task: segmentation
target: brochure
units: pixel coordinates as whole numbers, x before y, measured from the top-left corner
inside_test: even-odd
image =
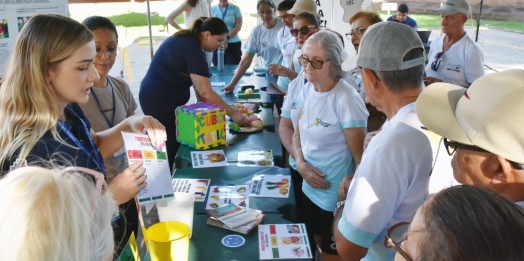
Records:
[[[239,151],[238,156],[238,161],[237,166],[242,167],[267,167],[274,166],[273,158],[272,154],[272,150],[252,150],[250,151]]]
[[[289,198],[289,189],[291,178],[291,176],[285,175],[270,175],[262,174],[260,175],[255,175],[252,180],[250,191],[250,197],[262,197],[285,198]]]
[[[191,153],[191,157],[193,168],[205,168],[223,166],[228,166],[227,159],[223,150],[210,150],[208,151],[192,151]]]
[[[234,204],[243,208],[249,206],[249,185],[241,185],[239,186],[211,186],[208,199],[206,205],[206,210],[212,210],[220,207],[224,205]]]
[[[147,177],[147,185],[137,195],[139,203],[143,205],[151,203],[158,202],[170,199],[174,197],[173,190],[171,183],[171,177],[166,149],[165,145],[160,151],[158,148],[152,146],[150,138],[146,135],[132,133],[122,132],[126,150],[126,155],[130,165],[137,161],[142,161],[143,163],[142,167],[146,169]]]
[[[280,224],[260,225],[258,226],[259,250],[261,260],[280,259],[313,259],[308,240],[305,224],[299,223],[301,224]]]
[[[230,228],[234,228],[254,222],[261,220],[263,218],[262,211],[254,209],[240,207],[234,204],[229,204],[209,211],[207,213],[225,225]]]
[[[173,192],[183,192],[187,193],[194,194],[195,198],[195,202],[204,202],[205,198],[208,193],[209,186],[211,179],[184,179],[174,178],[172,181],[173,188]]]

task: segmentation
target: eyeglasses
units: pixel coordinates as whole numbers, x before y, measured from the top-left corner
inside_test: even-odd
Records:
[[[358,67],[354,69],[349,72],[350,73],[356,78],[361,79],[362,77],[362,72],[363,68],[360,66],[356,66]],[[381,81],[377,74],[374,70],[369,69],[373,74],[377,80],[377,81]]]
[[[303,35],[307,35],[309,32],[309,28],[316,28],[316,26],[314,25],[310,25],[308,26],[304,26],[299,29],[291,29],[290,32],[293,37],[297,37],[300,32]]]
[[[368,28],[358,27],[355,31],[353,30],[350,31],[350,33],[346,33],[345,35],[348,40],[351,40],[351,38],[354,34],[357,38],[361,38],[367,29]]]
[[[96,48],[97,57],[101,55],[105,55],[109,57],[114,57],[117,55],[120,48],[117,44],[116,46],[110,46],[106,48]]]
[[[441,58],[444,53],[445,52],[440,52],[438,53],[437,53],[435,57],[435,61],[433,61],[431,65],[431,69],[434,71],[437,71],[442,60]]]
[[[258,12],[258,15],[262,17],[263,16],[269,16],[273,15],[273,9],[268,10],[263,12]]]
[[[283,20],[289,16],[293,14],[287,14],[283,16],[277,16],[279,19]]]
[[[387,248],[393,248],[408,261],[412,261],[412,259],[401,247],[402,243],[406,240],[406,236],[411,222],[401,222],[392,226],[387,230],[386,235],[384,241],[384,246]]]
[[[490,153],[490,152],[481,148],[476,146],[472,146],[456,142],[454,142],[448,139],[444,139],[444,144],[449,155],[453,155],[457,148],[473,151]],[[513,167],[518,170],[522,170],[523,168],[521,164],[511,161],[508,160]]]
[[[324,61],[314,60],[309,60],[302,55],[298,57],[298,61],[301,66],[305,67],[310,63],[313,68],[318,70],[322,68],[324,63],[328,62],[331,59],[328,59]]]
[[[95,183],[95,187],[97,191],[97,196],[93,199],[92,210],[92,214],[96,210],[99,194],[100,196],[101,192],[106,190],[108,186],[106,182],[103,174],[99,172],[87,168],[81,167],[68,167],[64,169],[63,168],[62,172],[81,172],[87,174],[94,179]]]

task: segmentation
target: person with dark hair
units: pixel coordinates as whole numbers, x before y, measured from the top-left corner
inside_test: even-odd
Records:
[[[415,30],[408,26],[393,22],[380,22],[369,27],[362,39],[358,55],[350,58],[343,68],[354,68],[353,73],[361,75],[367,95],[367,100],[379,110],[384,112],[388,118],[382,129],[373,139],[363,154],[361,163],[354,175],[350,175],[341,182],[339,188],[339,201],[336,205],[334,226],[337,250],[344,260],[393,260],[395,251],[384,246],[383,242],[385,230],[397,222],[411,220],[417,210],[427,198],[430,175],[434,156],[429,134],[422,128],[415,111],[415,102],[422,90],[422,79],[424,72],[424,49],[423,44]]]
[[[396,224],[389,228],[384,239],[384,244],[388,247],[395,248],[396,252],[395,261],[432,260],[450,261],[461,260],[474,260],[478,261],[507,260],[517,261],[524,260],[524,210],[501,196],[489,190],[474,186],[460,185],[443,190],[422,205],[411,222],[404,222]]]
[[[181,30],[165,40],[158,49],[140,86],[139,99],[141,107],[146,114],[154,115],[166,128],[168,139],[166,143],[169,164],[172,169],[179,144],[176,138],[175,111],[177,107],[186,104],[190,97],[190,87],[193,86],[200,101],[210,102],[224,108],[233,121],[243,126],[249,126],[246,118],[228,105],[211,87],[209,70],[204,51],[211,52],[215,50],[227,40],[228,27],[221,18],[212,17],[204,20],[200,18],[195,21],[190,29]]]
[[[409,17],[409,9],[407,5],[408,4],[400,4],[397,9],[397,14],[389,17],[386,21],[390,21],[402,23],[411,27],[417,30],[418,28],[416,21],[413,18]]]
[[[246,71],[251,66],[255,53],[263,58],[265,67],[269,67],[270,64],[280,64],[282,61],[282,52],[276,47],[276,41],[279,31],[284,25],[280,20],[275,18],[275,10],[276,6],[272,0],[259,0],[257,3],[257,11],[262,23],[253,28],[247,41],[246,42],[244,47],[245,51],[233,78],[222,90],[228,93],[232,93],[237,84]],[[266,70],[265,75],[268,82],[277,83],[278,77],[270,74],[268,70]]]
[[[195,20],[201,17],[211,17],[212,14],[211,9],[211,0],[187,0],[166,16],[165,20],[168,24],[172,26],[178,30],[182,30],[182,28],[174,21],[180,14],[184,12],[184,19],[185,29],[189,29]]]
[[[242,55],[241,46],[242,44],[238,34],[242,27],[243,21],[242,14],[240,9],[237,5],[231,4],[226,0],[219,0],[218,5],[213,6],[211,10],[213,17],[217,17],[222,19],[226,24],[229,30],[228,35],[228,41],[225,41],[223,46],[224,48],[224,64],[239,64]],[[217,50],[215,50],[213,54],[213,64],[217,67]]]
[[[101,79],[94,82],[89,95],[89,100],[84,104],[79,104],[85,115],[90,121],[92,129],[96,132],[102,131],[111,128],[133,115],[138,106],[127,83],[121,79],[110,76],[109,72],[114,64],[118,53],[118,34],[115,26],[108,18],[99,16],[92,16],[87,18],[82,22],[93,34],[96,47],[97,55],[93,63]],[[125,246],[132,232],[137,235],[139,226],[138,215],[135,199],[134,198],[118,207],[124,218],[117,220],[118,226],[127,228],[121,230],[115,231],[116,252],[120,253]],[[122,173],[128,166],[127,158],[125,155],[125,147],[122,145],[121,149],[111,156],[104,159],[104,164],[107,171],[106,178],[109,183],[120,173]]]

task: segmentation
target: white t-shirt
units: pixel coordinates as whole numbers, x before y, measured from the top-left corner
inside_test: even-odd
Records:
[[[275,47],[281,50],[283,56],[283,60],[281,64],[283,66],[289,68],[292,58],[293,51],[295,48],[295,38],[291,36],[289,27],[285,26],[279,30],[278,35],[277,42]],[[279,76],[277,83],[280,87],[286,90],[288,89],[289,81],[288,77]]]
[[[293,59],[292,63],[293,62],[295,72],[299,73],[300,72],[302,71],[302,67],[298,61],[298,56],[299,58],[302,54],[302,53],[301,49],[296,48],[294,52]]]
[[[195,7],[193,8],[192,9],[188,17],[186,14],[186,12],[184,12],[184,19],[185,29],[189,29],[193,22],[198,18],[203,16],[207,17],[211,17],[211,1],[207,0],[199,0]]]
[[[395,250],[384,248],[384,238],[387,228],[401,221],[411,221],[416,211],[424,202],[428,193],[428,188],[433,158],[433,152],[429,135],[421,126],[415,111],[415,101],[400,109],[396,115],[383,125],[382,130],[371,141],[363,155],[361,163],[350,186],[342,216],[338,224],[338,229],[345,238],[355,244],[369,249],[367,255],[361,260],[394,260]]]
[[[304,193],[311,201],[324,210],[332,212],[338,198],[338,191],[339,185],[343,178],[354,171],[354,161],[346,140],[343,130],[347,128],[365,128],[367,124],[368,112],[358,93],[343,80],[339,80],[335,87],[328,92],[318,92],[313,89],[310,90],[308,96],[305,100],[298,126],[300,133],[300,138],[304,160],[309,164],[317,168],[326,175],[324,179],[329,182],[330,188],[326,190],[313,188],[304,180],[302,188]]]
[[[282,54],[281,50],[275,47],[278,36],[279,30],[285,25],[277,18],[277,24],[273,28],[269,29],[265,28],[263,24],[257,25],[251,32],[245,44],[244,49],[253,54],[259,53],[262,57],[266,66],[269,66],[269,64],[281,64],[282,60]]]
[[[428,56],[428,63],[425,68],[426,76],[440,79],[447,83],[458,85],[464,87],[468,87],[474,81],[485,74],[484,67],[484,59],[482,51],[479,45],[466,33],[460,40],[451,46],[449,50],[443,53],[441,57],[441,62],[436,72],[431,69],[431,65],[436,59],[437,54],[443,50],[443,42],[445,35],[443,35],[432,42]]]
[[[304,107],[304,101],[305,97],[308,97],[309,91],[313,88],[309,82],[307,82],[304,73],[300,72],[296,78],[290,83],[287,94],[284,98],[282,109],[281,116],[282,117],[290,119],[295,130],[298,117],[299,109]],[[296,169],[296,163],[293,157],[289,156],[289,165],[294,169]]]

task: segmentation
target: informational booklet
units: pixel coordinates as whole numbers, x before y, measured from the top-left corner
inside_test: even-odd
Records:
[[[252,150],[250,151],[239,151],[238,156],[238,161],[237,166],[242,167],[267,167],[274,166],[273,158],[272,154],[272,150]]]
[[[240,185],[238,186],[211,186],[208,198],[206,205],[206,210],[212,210],[220,207],[224,205],[234,204],[243,208],[249,206],[249,185]]]
[[[248,224],[259,220],[263,218],[262,211],[254,209],[240,207],[234,204],[229,204],[209,211],[207,213],[230,228],[236,228],[240,226]]]
[[[173,188],[173,192],[182,192],[187,193],[194,194],[195,202],[204,202],[205,198],[208,193],[209,186],[211,179],[184,179],[174,178],[172,181]]]
[[[299,223],[301,224],[281,224],[259,225],[258,230],[260,260],[283,259],[312,259],[312,254],[306,231],[305,224]]]
[[[261,197],[284,198],[289,198],[289,191],[291,184],[291,176],[287,175],[272,175],[262,174],[260,175],[254,175],[251,185],[250,190],[250,197]]]
[[[192,151],[191,153],[191,157],[193,168],[205,168],[223,166],[228,166],[227,159],[223,150],[209,150],[207,151]]]
[[[122,133],[126,149],[126,155],[130,165],[137,161],[142,161],[143,163],[142,167],[146,169],[147,179],[147,185],[138,194],[138,200],[141,205],[172,199],[174,197],[173,190],[171,183],[171,175],[165,146],[160,150],[152,145],[150,139],[147,135],[124,132]]]

